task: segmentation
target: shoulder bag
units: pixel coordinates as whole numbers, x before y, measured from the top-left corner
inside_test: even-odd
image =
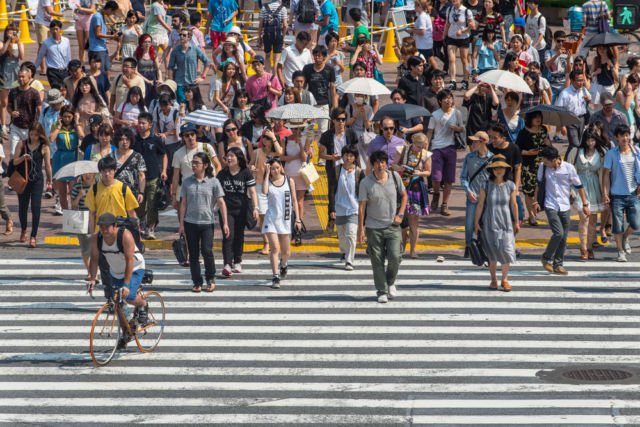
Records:
[[[28,183],[28,162],[29,162],[26,158],[23,163],[24,163],[24,175],[14,166],[12,172],[8,181],[8,185],[18,194],[22,194],[25,190]],[[12,160],[9,165],[13,165]]]
[[[306,161],[302,164],[299,170],[299,175],[303,178],[307,185],[311,185],[319,179],[319,175],[315,167],[311,161],[310,156],[308,156]]]

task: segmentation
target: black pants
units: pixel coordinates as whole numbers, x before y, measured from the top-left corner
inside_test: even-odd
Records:
[[[214,228],[213,224],[195,224],[184,221],[184,227],[185,235],[189,252],[190,269],[192,281],[194,285],[202,286],[204,282],[201,272],[199,260],[201,252],[204,261],[205,271],[205,279],[208,281],[213,281],[215,276],[215,264],[213,252],[213,238]]]
[[[337,189],[337,182],[338,178],[336,177],[335,166],[332,168],[327,168],[327,182],[329,191],[328,192],[328,211],[329,215],[335,212],[335,196]]]
[[[27,229],[27,221],[29,206],[31,202],[32,223],[31,236],[32,237],[36,238],[40,220],[41,204],[44,186],[44,180],[41,176],[37,181],[29,181],[23,193],[18,195],[19,209],[19,218],[22,232]]]
[[[51,88],[59,88],[63,86],[63,80],[68,76],[67,70],[63,69],[47,68],[46,75]]]
[[[227,211],[227,222],[229,229],[229,236],[228,238],[223,235],[222,249],[223,253],[224,265],[229,265],[231,266],[242,263],[243,248],[245,235],[246,220],[244,211],[240,212],[235,212]],[[223,222],[221,213],[219,213],[220,223],[221,225]]]

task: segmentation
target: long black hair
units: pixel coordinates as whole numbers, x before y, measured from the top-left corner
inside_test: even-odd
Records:
[[[81,85],[88,84],[90,87],[90,94],[94,99],[97,105],[101,107],[106,107],[106,103],[100,95],[95,85],[94,85],[91,77],[86,76],[81,78],[78,83],[73,97],[72,104],[77,110],[78,105],[83,96],[81,89]]]
[[[203,152],[197,152],[193,157],[194,159],[197,158],[201,160],[205,166],[205,176],[209,178],[213,177],[214,175],[213,167],[211,163],[211,161],[207,154]]]
[[[200,110],[205,105],[202,96],[199,86],[194,84],[195,85],[190,85],[186,86],[185,91],[184,89],[186,95],[186,92],[191,92],[193,95],[193,103],[194,107],[192,111],[189,107],[189,105],[185,100],[187,112],[190,112]]]
[[[144,97],[142,93],[142,91],[139,86],[134,86],[129,89],[129,90],[127,94],[125,104],[128,103],[132,105],[135,105],[131,102],[131,98],[134,94],[139,96],[139,100],[137,104],[135,104],[138,108],[140,112],[145,112],[146,110],[146,106],[144,102]]]
[[[588,148],[587,145],[587,139],[593,138],[596,142],[595,149],[600,155],[600,156],[604,157],[609,147],[607,145],[606,141],[592,129],[587,128],[583,134],[582,138],[581,143],[578,148],[582,148],[586,152]]]

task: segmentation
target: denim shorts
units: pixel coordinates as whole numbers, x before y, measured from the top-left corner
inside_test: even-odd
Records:
[[[611,198],[612,224],[612,232],[615,234],[619,234],[624,232],[624,222],[625,216],[630,227],[634,230],[638,230],[640,227],[640,199],[637,195],[620,196],[612,195]]]
[[[134,271],[133,271],[130,283],[127,287],[130,291],[128,296],[125,300],[130,302],[136,300],[138,290],[140,287],[145,271],[144,269],[139,269]],[[119,288],[124,286],[124,279],[119,279],[112,276],[112,285],[114,288],[117,287]]]

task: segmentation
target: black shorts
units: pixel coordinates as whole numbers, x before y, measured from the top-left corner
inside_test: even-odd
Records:
[[[274,54],[278,54],[282,53],[284,42],[284,37],[283,36],[279,37],[263,37],[263,45],[265,54],[269,54],[272,50]]]
[[[468,37],[464,39],[457,39],[446,36],[446,45],[449,46],[455,46],[461,48],[469,48],[471,42],[471,38],[469,37]]]

